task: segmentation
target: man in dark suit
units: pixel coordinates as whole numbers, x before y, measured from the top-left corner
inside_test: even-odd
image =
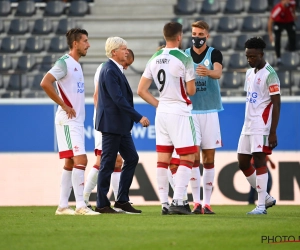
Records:
[[[129,189],[131,185],[135,169],[139,159],[131,135],[131,131],[134,122],[140,123],[146,128],[150,123],[148,119],[140,114],[134,109],[133,98],[133,94],[129,84],[123,72],[123,64],[127,57],[128,53],[127,46],[127,42],[123,39],[119,37],[111,37],[107,39],[105,46],[106,54],[109,59],[103,66],[99,78],[99,86],[97,110],[95,125],[95,129],[102,132],[102,158],[98,177],[97,190],[97,206],[95,211],[102,213],[117,213],[116,209],[128,213],[141,213],[141,210],[137,210],[130,205],[129,198]],[[109,188],[111,175],[115,166],[115,162],[118,151],[124,160],[124,164],[121,172],[118,196],[113,209],[111,207],[107,195]]]

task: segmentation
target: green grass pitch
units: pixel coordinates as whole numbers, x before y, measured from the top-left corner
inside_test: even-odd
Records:
[[[291,236],[300,241],[300,206],[276,206],[268,209],[268,215],[252,216],[245,213],[252,210],[255,206],[213,206],[216,215],[192,215],[188,216],[176,215],[161,216],[161,208],[157,206],[135,206],[143,211],[142,215],[110,214],[104,214],[97,216],[54,216],[56,207],[0,207],[0,249],[47,249],[82,250],[99,249],[109,250],[113,249],[124,250],[129,249],[148,250],[173,249],[190,250],[194,249],[201,250],[213,250],[218,249],[223,250],[258,249],[300,249],[300,242],[292,242],[272,244],[266,240],[262,241],[262,236],[276,237],[277,242],[285,236],[292,240]]]

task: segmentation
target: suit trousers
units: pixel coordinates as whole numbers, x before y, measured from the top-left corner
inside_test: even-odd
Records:
[[[108,133],[102,132],[102,151],[100,167],[98,178],[97,189],[97,207],[102,208],[106,206],[110,206],[110,202],[107,196],[108,191],[109,191],[111,176],[114,170],[116,158],[118,153],[118,151],[124,160],[123,167],[121,173],[117,201],[121,202],[125,202],[129,201],[129,190],[132,183],[133,178],[136,166],[137,166],[139,158],[132,138],[131,133],[124,135]]]

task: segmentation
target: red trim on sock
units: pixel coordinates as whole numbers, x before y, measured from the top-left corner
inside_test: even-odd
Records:
[[[267,166],[261,166],[263,167],[256,168],[256,174],[259,175],[266,174],[268,171]]]
[[[82,170],[85,170],[86,167],[82,165],[77,165],[72,168],[74,168]]]
[[[213,169],[214,167],[214,163],[204,163],[203,166],[205,169]]]
[[[99,156],[97,155],[101,156],[102,152],[102,150],[96,149],[94,149],[95,156]]]
[[[248,169],[244,170],[242,170],[242,171],[246,177],[248,177],[252,175],[255,171],[255,169],[251,164]]]
[[[180,160],[180,165],[183,166],[187,167],[191,169],[192,169],[194,162],[189,161],[185,160]]]
[[[157,168],[163,168],[168,169],[168,165],[170,164],[162,162],[157,162]]]
[[[178,158],[171,158],[170,164],[179,165],[180,163],[180,159]]]
[[[96,169],[99,170],[100,166],[96,165],[95,165],[92,167]]]
[[[193,168],[196,168],[200,166],[200,160],[195,160],[193,166]]]
[[[121,168],[115,168],[113,172],[121,172]]]

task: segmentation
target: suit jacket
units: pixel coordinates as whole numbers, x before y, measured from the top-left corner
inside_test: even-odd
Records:
[[[98,131],[116,134],[126,134],[130,132],[133,126],[133,122],[137,123],[142,119],[142,115],[135,111],[133,101],[133,94],[129,84],[125,76],[118,67],[112,60],[108,60],[102,67],[99,77],[98,101],[95,124],[95,129]]]

